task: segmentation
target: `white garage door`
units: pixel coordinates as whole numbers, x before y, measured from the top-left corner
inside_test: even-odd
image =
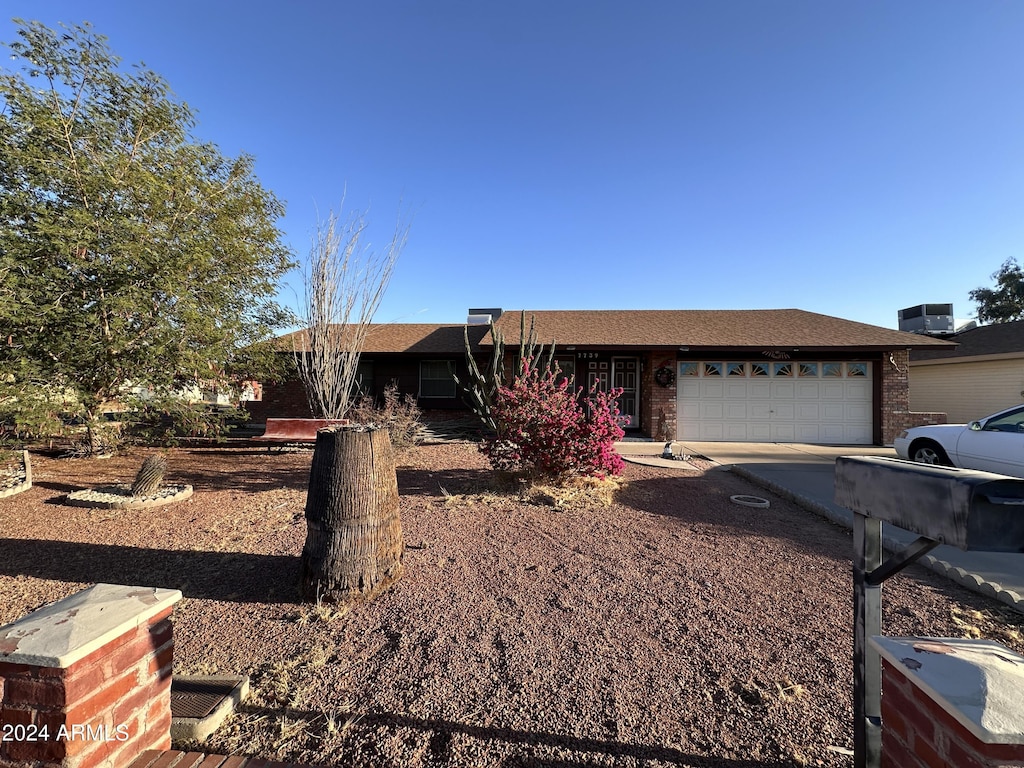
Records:
[[[870,362],[704,361],[678,363],[677,391],[678,439],[700,441],[789,442],[852,444],[872,444],[872,367]]]

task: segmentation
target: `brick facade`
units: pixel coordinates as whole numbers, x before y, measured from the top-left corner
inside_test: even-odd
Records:
[[[883,353],[876,358],[876,397],[874,442],[889,446],[903,429],[924,424],[943,424],[947,421],[945,413],[915,412],[909,410],[908,365],[908,352],[905,348]],[[675,440],[677,435],[677,399],[675,383],[665,388],[654,381],[654,374],[660,367],[667,367],[675,373],[677,359],[673,352],[649,351],[638,353],[642,368],[640,380],[640,432],[656,440]],[[312,418],[302,383],[295,379],[264,387],[263,400],[243,403],[253,424],[265,423],[267,417],[284,418]],[[418,361],[397,358],[387,360],[378,358],[374,363],[375,389],[382,391],[384,382],[397,382],[402,391],[416,393],[418,386]],[[460,397],[449,401],[421,400],[419,404],[425,410],[450,409],[464,413],[465,407]],[[515,351],[509,349],[506,353],[506,372],[510,377],[515,368]],[[577,385],[584,385],[587,377],[581,363],[577,365]],[[464,376],[463,364],[459,364],[459,376]]]

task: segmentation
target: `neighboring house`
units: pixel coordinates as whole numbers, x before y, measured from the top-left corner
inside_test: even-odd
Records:
[[[913,410],[946,411],[950,423],[965,423],[1024,402],[1024,320],[981,326],[947,337],[957,347],[945,349],[915,349],[910,358],[910,403]]]
[[[928,421],[942,421],[942,414],[910,414],[907,381],[909,350],[952,346],[940,340],[794,309],[776,310],[622,310],[526,311],[528,323],[532,316],[539,343],[556,343],[556,358],[564,372],[574,374],[578,386],[622,387],[619,405],[626,427],[658,440],[798,442],[848,444],[889,444],[903,428]],[[374,325],[362,359],[371,366],[375,391],[397,378],[402,391],[416,394],[422,409],[462,407],[460,395],[443,375],[446,366],[464,371],[463,325]],[[283,387],[265,386],[263,416],[309,415],[301,387],[294,382]],[[510,372],[519,343],[521,315],[519,310],[501,313],[495,324],[505,339]],[[486,326],[470,326],[470,342],[478,359],[487,359],[494,345]]]

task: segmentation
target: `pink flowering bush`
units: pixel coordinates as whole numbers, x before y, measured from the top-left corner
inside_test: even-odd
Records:
[[[622,393],[621,389],[602,392],[593,387],[584,399],[582,388],[575,390],[568,379],[559,379],[557,367],[540,371],[528,357],[511,385],[499,387],[491,411],[497,425],[497,435],[484,442],[481,448],[495,469],[563,480],[571,476],[603,476],[621,473],[624,464],[612,445],[623,436],[616,400]]]

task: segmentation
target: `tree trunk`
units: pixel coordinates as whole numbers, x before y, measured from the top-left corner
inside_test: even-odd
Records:
[[[371,598],[401,577],[403,548],[395,460],[387,430],[354,426],[339,426],[318,431],[311,469],[306,507],[307,535],[301,558],[301,589],[304,599],[343,602]]]

